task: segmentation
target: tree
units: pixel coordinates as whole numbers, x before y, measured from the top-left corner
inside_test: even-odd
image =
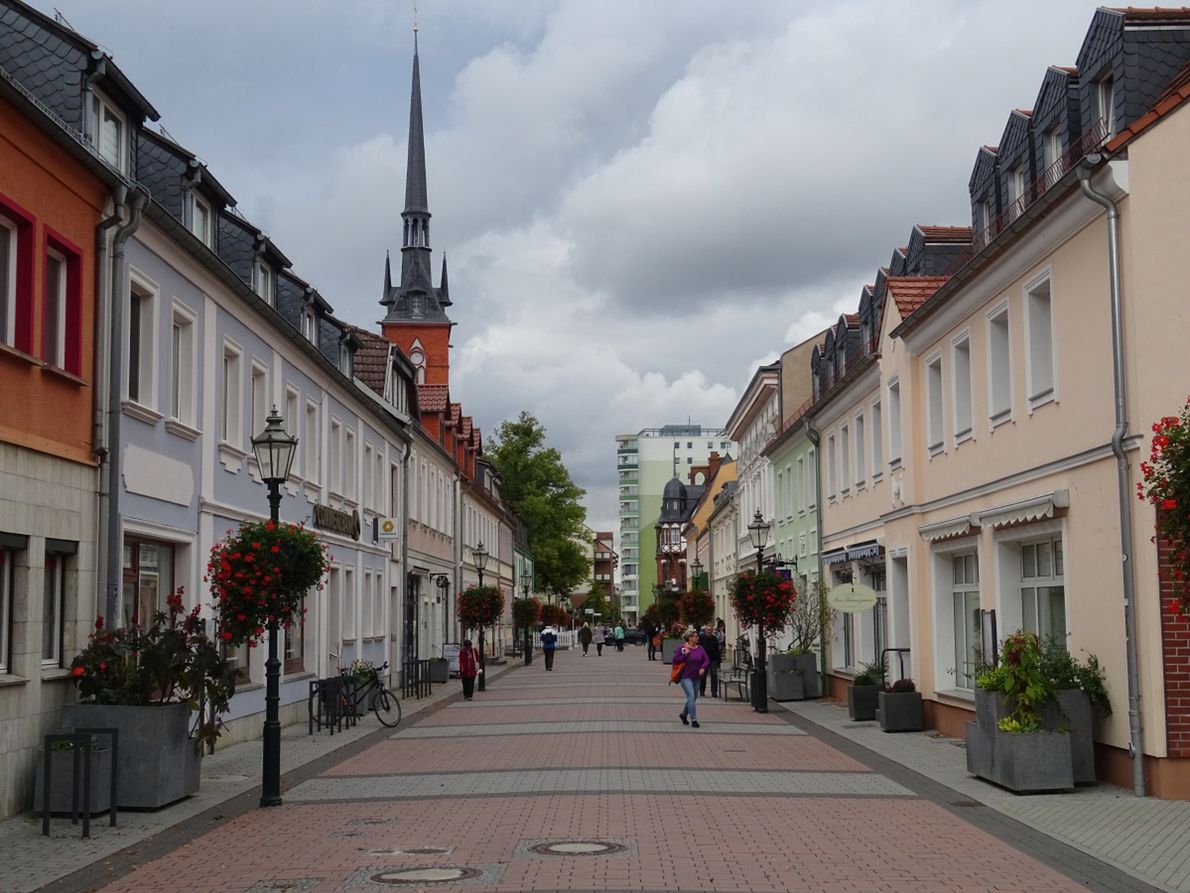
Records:
[[[578,541],[588,539],[584,527],[586,512],[580,501],[586,492],[573,483],[558,451],[545,446],[545,429],[532,414],[522,411],[517,420],[504,420],[489,439],[485,456],[500,477],[500,493],[505,502],[525,523],[529,549],[533,555],[537,587],[558,599],[565,596],[591,573],[590,557]]]

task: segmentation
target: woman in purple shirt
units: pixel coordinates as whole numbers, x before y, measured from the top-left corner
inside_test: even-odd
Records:
[[[700,679],[706,673],[710,663],[708,655],[699,644],[699,635],[697,630],[691,630],[686,633],[683,644],[674,655],[673,665],[683,665],[679,682],[685,694],[685,706],[679,717],[684,725],[688,723],[695,728],[699,728],[699,723],[697,719],[696,704]]]

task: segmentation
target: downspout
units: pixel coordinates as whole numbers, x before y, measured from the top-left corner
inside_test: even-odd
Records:
[[[96,514],[97,542],[105,542],[107,499],[108,495],[105,464],[109,453],[104,425],[104,407],[106,403],[106,391],[105,387],[108,358],[108,347],[102,337],[95,337],[94,344],[92,381],[94,386],[92,429],[92,454],[97,462]],[[122,220],[126,207],[127,187],[120,183],[112,192],[113,213],[96,226],[96,240],[95,292],[96,296],[95,331],[101,333],[110,330],[109,316],[111,304],[111,277],[107,265],[108,230]],[[98,581],[106,579],[106,553],[97,556],[98,565],[96,578],[98,591]],[[94,612],[99,614],[99,605],[95,604]]]
[[[815,451],[816,462],[813,470],[815,481],[815,521],[817,550],[816,555],[818,586],[823,586],[823,572],[821,560],[823,536],[821,506],[822,508],[821,476],[817,463],[821,461],[820,434],[807,417],[805,421],[807,436]],[[820,624],[820,649],[822,657],[821,678],[821,692],[826,696],[829,692],[827,644],[829,640],[826,622],[828,612],[820,608],[819,614]]]
[[[401,601],[401,615],[399,619],[401,634],[398,640],[402,648],[401,660],[402,674],[404,666],[414,657],[409,651],[416,650],[417,629],[409,631],[409,605],[408,601],[411,597],[408,536],[410,529],[409,507],[410,503],[409,492],[409,468],[412,450],[412,442],[405,445],[401,462],[402,475],[401,494],[401,515],[404,526],[404,530],[401,540],[401,584],[403,597]]]
[[[114,627],[118,621],[122,567],[122,542],[120,518],[120,483],[122,463],[120,433],[122,413],[121,398],[124,369],[123,334],[123,296],[128,288],[127,270],[124,261],[124,250],[127,240],[139,226],[147,198],[144,192],[136,191],[130,200],[130,219],[116,230],[112,245],[111,334],[109,345],[109,374],[107,400],[108,423],[106,440],[109,445],[107,482],[108,500],[106,539],[106,594],[104,615],[110,627]]]
[[[1144,758],[1141,725],[1133,562],[1132,553],[1133,533],[1129,465],[1123,444],[1127,426],[1126,389],[1122,332],[1122,307],[1119,265],[1119,214],[1115,203],[1107,196],[1095,190],[1091,183],[1092,172],[1102,161],[1102,155],[1092,153],[1078,165],[1077,174],[1082,192],[1087,198],[1105,209],[1107,217],[1108,249],[1115,415],[1115,426],[1111,439],[1111,449],[1116,458],[1121,544],[1121,563],[1129,711],[1130,755],[1132,760],[1134,794],[1139,797],[1145,796]]]

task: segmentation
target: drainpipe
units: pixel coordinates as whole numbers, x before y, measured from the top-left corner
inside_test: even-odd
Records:
[[[122,542],[120,518],[120,483],[122,463],[120,433],[122,413],[121,398],[124,367],[123,334],[123,296],[129,287],[123,249],[128,239],[139,226],[147,195],[137,190],[129,201],[130,219],[118,228],[113,239],[111,258],[112,265],[111,290],[111,336],[109,344],[109,374],[107,400],[108,423],[107,428],[107,442],[109,446],[107,480],[108,502],[106,538],[106,591],[104,615],[110,627],[115,625],[119,614],[120,585],[122,581]]]
[[[1082,192],[1087,198],[1105,208],[1107,219],[1109,275],[1114,389],[1115,426],[1111,439],[1111,449],[1116,458],[1121,542],[1121,566],[1124,600],[1124,622],[1129,709],[1130,755],[1132,760],[1134,794],[1139,797],[1145,796],[1145,782],[1141,725],[1133,562],[1132,552],[1133,532],[1131,512],[1132,497],[1128,461],[1122,442],[1127,429],[1126,395],[1122,330],[1122,307],[1119,265],[1119,214],[1115,203],[1107,196],[1095,190],[1091,183],[1092,172],[1104,160],[1100,154],[1091,154],[1078,165],[1077,174]]]
[[[410,575],[408,537],[410,528],[409,509],[409,471],[412,443],[406,443],[401,462],[402,489],[401,496],[402,505],[401,512],[404,529],[401,541],[401,563],[400,580],[403,596],[400,602],[402,615],[399,619],[401,634],[398,639],[402,647],[401,661],[402,675],[407,661],[412,659],[409,646],[410,633],[408,629],[408,600],[410,596]],[[415,628],[412,632],[413,641],[416,642],[417,631]]]
[[[94,338],[93,371],[92,454],[97,461],[96,513],[97,525],[97,542],[105,542],[107,498],[106,470],[104,466],[108,456],[104,426],[105,386],[108,357],[106,345],[102,337]],[[96,230],[95,292],[96,296],[95,321],[95,333],[110,331],[109,315],[111,304],[111,277],[107,267],[107,254],[108,230],[123,219],[127,197],[127,187],[120,183],[112,192],[113,213],[98,224]],[[106,555],[97,555],[97,581],[106,580]],[[99,605],[95,604],[95,613],[99,613]]]
[[[817,549],[817,587],[823,586],[823,570],[821,560],[823,536],[821,510],[822,506],[821,475],[816,464],[813,470],[815,481],[815,518]],[[821,691],[825,697],[829,692],[827,649],[828,638],[826,620],[828,613],[820,608],[819,614],[820,624],[820,649],[822,657],[821,680]],[[820,433],[806,417],[805,423],[807,436],[814,448],[816,460],[821,460]]]

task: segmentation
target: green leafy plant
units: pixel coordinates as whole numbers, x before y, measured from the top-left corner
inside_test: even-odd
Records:
[[[1041,670],[1055,691],[1078,689],[1086,693],[1092,705],[1099,706],[1106,714],[1111,715],[1111,707],[1105,683],[1105,675],[1096,656],[1091,653],[1083,663],[1068,652],[1061,640],[1050,636],[1042,643],[1040,659]]]
[[[316,587],[321,590],[321,581],[329,566],[329,557],[325,546],[314,532],[298,525],[268,521],[243,523],[234,535],[229,531],[228,539],[212,547],[205,578],[214,596],[220,638],[230,645],[248,644],[252,647],[264,636],[269,623],[275,621],[286,630],[304,616],[303,600],[309,590]]]
[[[998,721],[997,726],[1003,732],[1020,734],[1037,732],[1041,731],[1038,720],[1036,716],[1031,716],[1018,717],[1014,715],[1010,715],[1002,718]]]
[[[1034,730],[1039,727],[1039,707],[1054,698],[1055,690],[1043,671],[1040,641],[1036,635],[1017,630],[1004,641],[998,669],[1004,671],[997,678],[999,689],[1007,696],[1010,716],[1023,730]]]
[[[852,685],[864,686],[879,685],[883,686],[886,673],[886,668],[883,658],[869,663],[861,663],[859,671],[852,680]]]
[[[199,746],[215,741],[221,730],[221,715],[227,711],[234,688],[234,669],[225,661],[216,645],[206,634],[197,605],[187,613],[183,606],[183,589],[179,588],[167,598],[167,611],[155,613],[148,628],[133,627],[105,630],[102,618],[98,618],[86,648],[71,663],[71,676],[78,688],[81,703],[133,706],[146,706],[180,702],[188,704],[194,712],[205,702],[214,718],[200,716],[195,731]]]

